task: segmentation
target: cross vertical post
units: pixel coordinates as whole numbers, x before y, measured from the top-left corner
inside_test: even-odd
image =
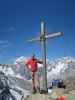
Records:
[[[47,76],[46,63],[46,44],[45,31],[45,24],[42,20],[41,25],[41,35],[40,39],[41,45],[41,51],[43,64],[43,90],[47,91]]]
[[[48,91],[47,86],[47,71],[46,67],[47,69],[46,64],[46,40],[48,39],[52,39],[56,37],[62,36],[63,34],[63,32],[58,32],[46,34],[45,29],[45,24],[43,20],[41,23],[41,27],[40,34],[41,32],[40,36],[29,40],[27,41],[30,42],[40,41],[41,45],[42,61],[43,61],[43,90]]]

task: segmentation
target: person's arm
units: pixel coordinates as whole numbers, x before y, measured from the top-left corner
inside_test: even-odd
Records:
[[[25,62],[26,67],[30,70],[31,70],[30,59],[29,60]]]
[[[27,67],[29,64],[29,59],[28,61],[24,61],[24,63]]]
[[[37,59],[37,63],[42,64],[43,64],[43,61]]]
[[[43,64],[43,61],[42,60],[38,60],[37,58],[37,63],[42,64]],[[46,64],[46,67],[48,67],[48,64]]]

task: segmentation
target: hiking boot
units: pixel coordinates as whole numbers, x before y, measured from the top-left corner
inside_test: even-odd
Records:
[[[40,94],[47,94],[49,92],[45,90],[40,90]]]
[[[33,93],[34,95],[37,91],[36,88],[33,88],[32,94]]]
[[[39,94],[40,91],[40,87],[37,86],[37,91]]]

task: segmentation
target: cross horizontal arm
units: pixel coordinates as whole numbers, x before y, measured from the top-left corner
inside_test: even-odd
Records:
[[[47,35],[45,35],[45,39],[58,37],[59,36],[63,35],[63,32],[57,32],[55,33],[51,33]],[[31,42],[40,41],[41,39],[42,38],[39,37],[35,38],[28,40],[26,41]]]
[[[34,38],[26,41],[31,42],[40,41],[40,37],[36,37],[38,38]]]
[[[53,38],[63,35],[63,32],[55,32],[57,33],[52,33],[45,36],[46,39],[51,38]]]

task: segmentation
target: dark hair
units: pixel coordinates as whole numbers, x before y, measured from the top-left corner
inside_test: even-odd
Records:
[[[35,58],[35,54],[34,55],[33,53],[32,58]]]

